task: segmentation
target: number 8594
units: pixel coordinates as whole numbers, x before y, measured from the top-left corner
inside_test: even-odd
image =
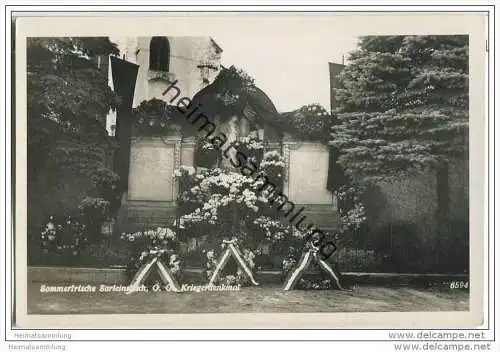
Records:
[[[450,288],[453,289],[468,289],[469,287],[469,282],[465,281],[452,281],[450,284]]]

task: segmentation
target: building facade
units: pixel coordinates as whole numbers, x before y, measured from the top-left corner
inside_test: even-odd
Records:
[[[121,59],[138,66],[132,107],[138,107],[142,102],[157,98],[171,104],[177,91],[173,90],[164,95],[165,91],[174,81],[182,96],[191,98],[202,89],[212,83],[219,73],[222,50],[212,38],[196,37],[145,37],[129,38],[110,38],[119,46]],[[173,172],[181,166],[195,166],[195,139],[179,132],[161,136],[132,136],[130,143],[130,159],[127,190],[124,194],[117,225],[119,231],[154,226],[163,226],[173,221],[179,188]],[[262,130],[267,132],[261,137],[270,141],[269,148],[281,151],[286,161],[284,192],[298,206],[305,205],[304,215],[326,230],[335,228],[334,203],[332,194],[326,187],[328,168],[328,148],[320,143],[301,140],[280,132],[276,127],[265,126]],[[245,136],[248,127],[244,118],[236,117],[240,136]],[[107,127],[109,133],[113,134],[117,115],[112,113],[108,116]],[[261,98],[275,109],[270,99],[259,90]],[[110,85],[113,86],[112,72],[110,64]]]

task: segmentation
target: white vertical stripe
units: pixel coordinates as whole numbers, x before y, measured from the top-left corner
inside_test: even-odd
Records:
[[[209,283],[209,285],[213,285],[220,271],[225,263],[225,262],[230,254],[230,251],[228,247],[226,250],[226,251],[216,267],[214,271],[211,279]]]
[[[285,289],[286,290],[290,290],[293,282],[294,282],[296,278],[299,274],[305,267],[309,260],[310,254],[311,256],[311,251],[308,251],[304,257],[303,261],[302,262],[292,275],[286,284]]]
[[[136,276],[134,280],[132,282],[130,286],[131,289],[127,290],[127,294],[134,292],[143,281],[145,276],[149,271],[151,267],[151,266],[155,264],[157,260],[157,257],[155,257],[147,264],[143,268]]]
[[[175,292],[180,292],[180,289],[176,283],[171,276],[170,273],[165,267],[161,261],[157,261],[157,263],[156,263],[164,279],[166,279],[169,285],[171,290]]]
[[[241,257],[238,252],[235,248],[233,244],[229,244],[229,248],[230,248],[233,254],[242,268],[244,270],[248,277],[254,285],[259,285],[255,280],[251,271],[248,267],[244,260]]]
[[[110,88],[110,89],[114,91],[113,79],[112,70],[111,59],[111,55],[108,55],[108,85]]]
[[[331,267],[324,261],[315,254],[314,256],[315,258],[322,268],[330,274],[336,282],[337,285],[339,289],[342,289],[338,278]]]
[[[116,111],[114,111],[110,109],[106,117],[106,130],[109,136],[111,136],[115,134],[112,130],[112,126],[114,125],[116,129]],[[110,89],[114,91],[113,79],[112,70],[111,60],[111,56],[109,54],[108,59],[108,85]]]

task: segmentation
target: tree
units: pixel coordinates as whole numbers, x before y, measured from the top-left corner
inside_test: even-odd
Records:
[[[463,156],[468,146],[466,135],[468,123],[468,36],[381,36],[361,37],[358,50],[350,55],[348,64],[340,76],[341,88],[336,91],[339,105],[333,127],[330,144],[339,149],[341,154],[338,161],[353,178],[362,180],[392,177],[416,170],[432,167],[439,168],[453,158]]]
[[[113,187],[116,176],[105,164],[104,154],[112,144],[105,131],[105,118],[108,112],[116,106],[116,97],[108,86],[106,69],[98,67],[97,61],[99,56],[103,59],[101,63],[106,64],[108,54],[118,54],[116,46],[105,37],[95,37],[89,38],[79,37],[41,38],[37,37],[27,39],[27,106],[28,138],[28,176],[29,198],[35,201],[30,209],[30,219],[37,221],[36,217],[55,210],[59,198],[68,198],[61,186],[63,179],[70,179],[75,176],[81,176],[96,188],[96,194],[105,184]],[[82,200],[83,194],[74,195],[73,204]],[[39,199],[46,199],[45,203]]]
[[[37,148],[47,139],[56,139],[61,135],[74,138],[81,142],[88,142],[88,150],[82,152],[81,148],[77,148],[81,154],[90,154],[95,150],[91,147],[106,141],[104,119],[110,109],[116,106],[116,98],[107,84],[107,72],[98,69],[94,58],[99,55],[105,56],[119,52],[108,39],[104,38],[29,38],[27,45],[28,137],[28,143],[30,147]],[[54,154],[48,153],[48,157],[61,164],[67,162],[59,158],[77,152],[66,145],[60,153]],[[77,167],[84,168],[87,166],[77,163]]]

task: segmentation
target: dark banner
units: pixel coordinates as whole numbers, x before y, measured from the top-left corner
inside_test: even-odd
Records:
[[[130,158],[130,146],[133,114],[132,113],[132,107],[136,82],[139,65],[137,65],[115,57],[111,57],[111,65],[114,91],[119,97],[119,104],[117,108],[116,129],[116,138],[119,144],[119,149],[115,155],[114,162],[114,166],[115,172],[121,177],[123,190],[127,190],[128,181]]]

